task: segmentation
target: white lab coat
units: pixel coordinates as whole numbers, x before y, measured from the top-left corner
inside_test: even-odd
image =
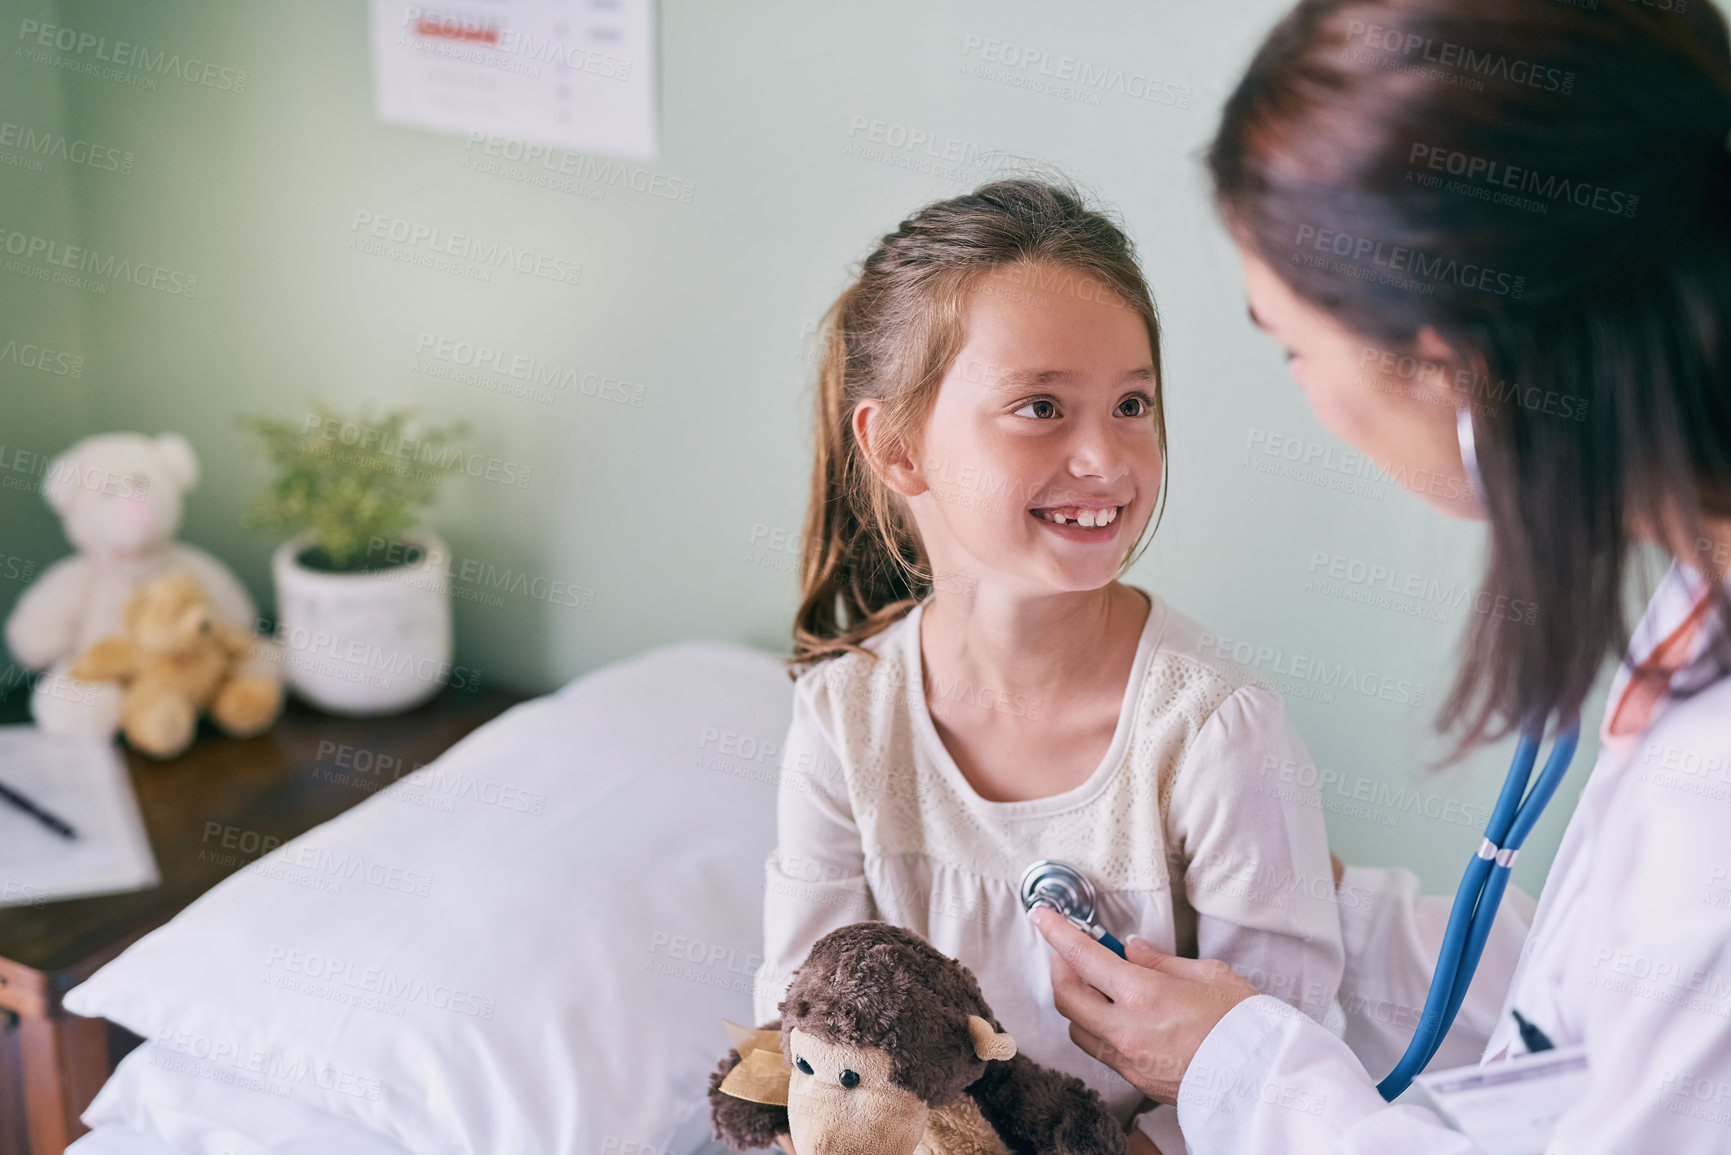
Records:
[[[1559,1046],[1586,1045],[1591,1089],[1559,1120],[1548,1151],[1571,1154],[1731,1152],[1731,678],[1691,697],[1662,703],[1644,735],[1605,742],[1536,904],[1511,888],[1462,1014],[1430,1070],[1471,1062],[1474,1049],[1485,1063],[1525,1052],[1510,1010],[1517,1009]],[[1385,1155],[1482,1155],[1482,1149],[1422,1106],[1385,1104],[1374,1085],[1406,1045],[1427,989],[1450,899],[1420,897],[1410,871],[1350,869],[1341,882],[1383,896],[1341,911],[1349,960],[1341,996],[1362,1061],[1342,1040],[1274,998],[1259,995],[1236,1006],[1203,1041],[1179,1091],[1178,1116],[1193,1155]],[[1681,621],[1704,585],[1697,573],[1677,564],[1661,585],[1635,633],[1632,651],[1638,660]],[[1629,678],[1625,665],[1610,689],[1613,704]]]

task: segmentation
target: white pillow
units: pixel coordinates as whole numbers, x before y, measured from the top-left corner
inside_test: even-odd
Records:
[[[706,1076],[728,1048],[719,1018],[750,1021],[753,974],[760,962],[762,865],[774,839],[777,765],[791,710],[792,683],[774,657],[736,645],[702,642],[672,645],[596,671],[551,696],[524,703],[464,739],[434,763],[236,873],[65,996],[70,1011],[114,1020],[148,1040],[126,1063],[158,1069],[99,1095],[85,1121],[127,1123],[175,1112],[175,1082],[188,1103],[221,1082],[276,1077],[268,1092],[359,1124],[416,1153],[662,1155],[707,1147]]]
[[[412,1155],[404,1147],[358,1123],[281,1094],[275,1079],[256,1079],[228,1064],[196,1061],[146,1043],[126,1056],[83,1117],[97,1128],[67,1148],[67,1155],[161,1155],[165,1152],[204,1155],[271,1155],[284,1152],[353,1155]]]

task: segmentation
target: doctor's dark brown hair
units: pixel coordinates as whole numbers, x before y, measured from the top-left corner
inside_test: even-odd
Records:
[[[1301,298],[1368,342],[1407,353],[1426,324],[1456,353],[1455,401],[1471,406],[1490,522],[1489,556],[1480,603],[1499,596],[1536,606],[1535,622],[1474,614],[1459,674],[1437,721],[1457,738],[1456,754],[1554,709],[1576,717],[1605,657],[1623,650],[1628,629],[1623,596],[1639,525],[1660,526],[1679,559],[1723,578],[1726,559],[1711,556],[1704,520],[1731,516],[1731,66],[1724,21],[1706,0],[1657,7],[1612,0],[1585,9],[1550,0],[1304,0],[1272,30],[1226,105],[1207,158],[1217,204],[1230,231]],[[1728,630],[1673,691],[1699,690],[1731,666]],[[1720,583],[1720,613],[1731,609]]]
[[[788,672],[848,652],[872,654],[860,644],[909,611],[932,591],[933,575],[906,502],[882,482],[852,433],[852,414],[861,399],[885,401],[876,423],[880,443],[916,451],[940,383],[965,341],[964,325],[970,292],[981,275],[1003,269],[1028,288],[1073,293],[1135,310],[1145,322],[1155,371],[1155,420],[1163,458],[1166,442],[1160,379],[1161,345],[1156,309],[1127,235],[1105,212],[1089,207],[1073,188],[1043,180],[1009,178],[922,208],[876,245],[853,282],[825,315],[815,411],[815,456],[812,485],[801,541],[801,593]],[[1120,567],[1120,575],[1141,555],[1158,515]]]

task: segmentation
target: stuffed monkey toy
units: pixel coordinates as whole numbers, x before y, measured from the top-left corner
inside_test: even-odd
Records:
[[[773,1146],[777,1134],[789,1134],[798,1155],[1121,1155],[1128,1150],[1126,1136],[1099,1095],[1078,1079],[1038,1064],[1017,1052],[1015,1040],[994,1020],[972,973],[909,930],[872,920],[839,928],[818,940],[796,973],[779,1008],[782,1020],[755,1031],[726,1022],[734,1047],[709,1078],[714,1136],[735,1150]]]

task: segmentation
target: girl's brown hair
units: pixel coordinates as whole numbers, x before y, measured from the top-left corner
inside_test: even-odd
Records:
[[[1153,300],[1126,233],[1102,211],[1088,206],[1074,188],[1036,179],[1008,179],[923,207],[880,241],[848,288],[824,315],[823,356],[817,382],[813,484],[801,539],[801,592],[789,672],[849,652],[875,656],[862,645],[932,592],[933,575],[905,501],[882,482],[853,434],[851,417],[859,401],[872,397],[885,403],[876,425],[880,445],[915,450],[940,383],[965,341],[964,322],[969,293],[980,275],[1002,269],[1030,288],[1073,292],[1136,310],[1146,326],[1155,372],[1155,418],[1163,459],[1167,441],[1160,392],[1160,332]],[[1120,575],[1139,557],[1152,533],[1146,532],[1120,568]]]
[[[1710,2],[1654,7],[1614,0],[1589,6],[1531,0],[1304,0],[1272,30],[1226,105],[1207,158],[1217,201],[1232,232],[1299,296],[1372,344],[1408,353],[1427,324],[1466,362],[1452,377],[1458,407],[1470,407],[1490,522],[1490,552],[1479,606],[1530,605],[1537,615],[1477,613],[1468,630],[1465,659],[1437,723],[1459,737],[1455,753],[1551,714],[1576,718],[1605,658],[1626,645],[1625,580],[1640,527],[1662,527],[1681,558],[1723,579],[1705,522],[1731,515],[1731,61],[1724,21]],[[1674,692],[1692,692],[1722,676],[1731,660],[1731,631],[1726,631]]]

